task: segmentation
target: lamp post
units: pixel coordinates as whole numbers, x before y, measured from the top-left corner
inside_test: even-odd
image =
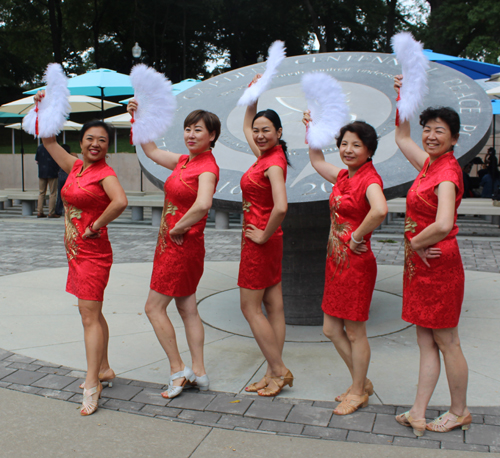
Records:
[[[142,49],[139,45],[137,41],[131,50],[133,57],[135,61],[137,61],[141,58]],[[140,187],[141,193],[143,190],[143,174],[142,169],[141,167],[140,180]]]
[[[257,61],[257,63],[261,63],[264,62],[264,58],[263,54],[260,53],[258,56]]]

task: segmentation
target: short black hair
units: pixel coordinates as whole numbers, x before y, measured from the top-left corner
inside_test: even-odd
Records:
[[[336,144],[339,149],[346,131],[347,132],[355,133],[366,147],[372,156],[374,155],[378,145],[378,137],[375,129],[369,124],[363,121],[354,121],[342,127],[336,139]]]
[[[203,110],[199,109],[191,112],[187,116],[184,121],[184,129],[187,127],[197,123],[201,119],[204,123],[207,129],[210,134],[215,132],[215,137],[211,144],[212,149],[216,142],[219,137],[221,130],[221,123],[219,117],[213,113]]]
[[[420,125],[423,127],[430,121],[438,118],[445,122],[448,126],[450,130],[452,137],[456,139],[459,135],[460,129],[460,118],[457,112],[453,109],[449,107],[429,107],[424,110],[420,115]]]
[[[80,131],[80,142],[82,142],[86,131],[94,127],[101,127],[106,131],[108,138],[108,144],[112,143],[111,142],[112,137],[113,139],[114,130],[110,125],[101,120],[92,120],[84,124]]]

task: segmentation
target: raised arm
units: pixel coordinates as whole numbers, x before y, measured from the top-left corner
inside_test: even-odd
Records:
[[[309,156],[311,164],[318,174],[331,183],[335,184],[339,173],[342,169],[334,165],[327,162],[324,157],[322,150],[309,147]],[[303,116],[303,122],[306,128],[311,121],[310,112],[308,109]]]
[[[388,213],[388,209],[386,200],[380,185],[376,183],[373,183],[367,187],[366,197],[370,205],[370,210],[360,225],[351,235],[350,247],[353,252],[357,254],[367,251],[367,248],[363,239],[364,236],[372,232],[382,223]]]
[[[254,104],[247,106],[246,112],[244,117],[243,130],[248,144],[256,157],[260,157],[261,153],[253,139],[253,133],[252,122],[257,112],[257,108],[258,100]],[[257,73],[254,77],[250,85],[254,84],[262,75]]]
[[[267,242],[277,229],[285,218],[288,207],[284,174],[282,168],[278,166],[271,166],[266,172],[267,176],[270,181],[272,192],[273,201],[274,205],[265,229],[261,230],[252,224],[248,224],[245,229],[246,236],[255,243],[260,244]]]
[[[411,138],[411,130],[409,121],[400,122],[399,126],[396,126],[395,133],[395,139],[398,146],[410,163],[419,171],[423,168],[425,162],[428,157],[427,153],[418,146]],[[403,79],[402,75],[397,75],[394,79],[394,88],[398,95],[403,83]]]
[[[192,226],[202,219],[210,209],[212,205],[213,196],[216,183],[216,177],[214,173],[210,172],[205,172],[200,174],[198,180],[198,188],[197,197],[194,203],[184,215],[169,232],[171,238],[177,245],[182,245],[183,241],[183,235],[190,230]]]
[[[101,215],[92,223],[91,222],[92,227],[87,227],[82,237],[85,238],[94,238],[99,236],[98,230],[107,225],[116,218],[126,209],[128,202],[126,195],[117,177],[115,176],[109,176],[100,181],[103,188],[110,200],[109,204]]]
[[[179,161],[180,155],[175,153],[158,148],[154,142],[150,142],[145,144],[140,144],[143,150],[147,157],[154,161],[155,163],[171,170],[175,168]],[[127,110],[132,117],[134,113],[138,109],[138,104],[135,99],[131,99],[127,106]]]

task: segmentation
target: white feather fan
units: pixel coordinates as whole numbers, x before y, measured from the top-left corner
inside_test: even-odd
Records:
[[[134,66],[130,74],[131,83],[134,88],[134,97],[138,104],[138,108],[134,116],[134,120],[132,128],[132,140],[134,145],[144,144],[153,141],[162,136],[170,126],[174,118],[176,107],[176,102],[175,97],[172,92],[172,84],[164,75],[157,72],[153,69],[143,64],[139,64]]]
[[[349,110],[345,95],[342,91],[342,87],[338,81],[324,73],[306,73],[302,79],[302,90],[304,91],[310,112],[311,122],[309,123],[306,135],[306,139],[311,148],[318,149],[324,148],[333,142],[340,129],[348,120]]]
[[[45,92],[45,96],[38,105],[38,113],[36,106],[27,114],[23,121],[23,129],[30,134],[42,138],[46,138],[54,136],[60,133],[69,114],[71,109],[68,99],[69,95],[69,91],[67,87],[67,78],[64,73],[62,67],[57,63],[52,63],[48,65],[44,75],[44,80],[48,83]]]
[[[429,67],[429,63],[423,52],[423,45],[415,40],[410,32],[400,32],[392,37],[391,44],[398,61],[402,65],[403,81],[403,85],[400,92],[400,99],[398,103],[399,118],[401,122],[411,119],[418,111],[422,104],[425,96],[428,92],[427,83],[427,71]]]
[[[277,40],[269,47],[268,56],[266,63],[266,69],[263,75],[258,81],[247,88],[237,103],[238,106],[247,106],[256,102],[262,93],[268,89],[274,76],[276,75],[278,67],[286,56],[285,51],[284,42]]]

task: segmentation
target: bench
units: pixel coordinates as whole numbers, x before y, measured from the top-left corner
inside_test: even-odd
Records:
[[[35,209],[38,201],[39,191],[29,190],[31,191],[20,191],[18,190],[14,191],[6,190],[7,198],[11,201],[20,201],[22,208],[22,216],[32,216]]]
[[[7,195],[0,194],[0,210],[4,210],[4,208],[7,208],[12,206],[12,202],[8,197]]]
[[[150,194],[137,192],[126,192],[128,200],[128,205],[132,211],[132,221],[143,221],[143,215],[144,207],[152,207],[152,227],[160,227],[161,219],[164,203],[164,192]]]

